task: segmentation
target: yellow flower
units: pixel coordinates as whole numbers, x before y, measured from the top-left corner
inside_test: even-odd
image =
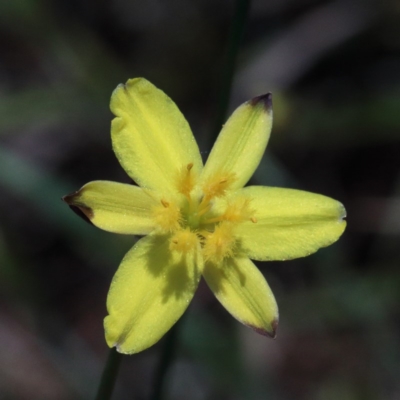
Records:
[[[121,165],[138,186],[105,181],[90,182],[76,192],[64,198],[69,205],[77,207],[99,228],[115,233],[144,235],[125,256],[112,281],[107,301],[108,315],[105,319],[106,341],[110,347],[116,346],[118,352],[130,354],[141,351],[155,344],[182,315],[192,298],[202,275],[223,306],[238,320],[261,334],[275,337],[278,320],[278,309],[273,293],[262,275],[250,259],[262,261],[291,259],[306,256],[336,241],[345,229],[345,209],[339,202],[321,195],[290,189],[256,186],[244,187],[258,166],[267,145],[272,125],[272,103],[270,94],[257,97],[241,105],[225,124],[204,166],[197,145],[187,122],[171,98],[144,79],[137,78],[117,87],[111,97],[111,109],[115,116],[111,129],[113,149]]]

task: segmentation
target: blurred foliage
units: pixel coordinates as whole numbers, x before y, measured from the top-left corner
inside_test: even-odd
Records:
[[[275,124],[269,148],[252,183],[300,188],[328,195],[342,201],[348,210],[348,230],[337,244],[303,260],[259,264],[279,300],[281,319],[278,338],[274,341],[261,337],[232,320],[202,283],[184,321],[178,356],[168,376],[169,399],[235,399],[324,400],[392,399],[400,397],[398,370],[400,363],[400,246],[400,10],[398,1],[358,0],[253,0],[239,59],[230,108],[267,90],[273,91]],[[15,0],[0,2],[0,334],[3,346],[0,355],[0,398],[6,400],[84,399],[93,397],[107,352],[102,327],[108,286],[121,258],[136,239],[100,232],[74,215],[60,199],[90,180],[101,179],[129,182],[112,153],[109,136],[111,114],[107,107],[112,90],[130,77],[144,76],[172,96],[187,117],[206,157],[209,149],[233,4],[231,0],[151,0],[146,2],[135,0]],[[114,399],[148,399],[162,343],[138,355],[124,359]]]

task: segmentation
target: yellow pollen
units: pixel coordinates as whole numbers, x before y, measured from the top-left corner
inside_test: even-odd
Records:
[[[170,203],[163,199],[161,201],[161,205],[153,207],[153,217],[159,229],[163,232],[172,232],[176,230],[180,229],[180,225],[182,218],[180,210],[178,206],[173,203]]]
[[[204,238],[203,245],[203,254],[206,261],[210,261],[214,263],[220,263],[224,258],[233,256],[235,248],[235,239],[233,231],[233,224],[223,222],[216,226],[214,232],[211,233],[207,232],[203,232],[201,233]]]
[[[187,253],[193,251],[197,248],[199,243],[199,239],[196,233],[191,231],[188,227],[187,229],[182,229],[177,231],[173,236],[170,241],[170,250],[175,251],[182,253]]]
[[[222,214],[222,219],[233,222],[243,222],[249,220],[255,223],[257,221],[252,214],[254,213],[250,206],[250,199],[245,197],[239,197],[233,201],[229,201],[226,209],[223,215]]]
[[[230,188],[232,184],[236,179],[235,174],[230,172],[225,173],[221,172],[215,174],[204,184],[203,189],[205,196],[204,196],[207,202],[214,197],[223,197]]]

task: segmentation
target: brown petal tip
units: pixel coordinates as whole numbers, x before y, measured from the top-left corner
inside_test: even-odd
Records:
[[[253,106],[255,106],[259,104],[262,104],[267,112],[271,112],[272,110],[273,105],[272,102],[272,93],[269,92],[269,93],[255,97],[249,101],[249,105],[250,104]]]
[[[63,195],[62,200],[68,204],[69,205],[74,204],[74,199],[78,196],[80,191],[76,191],[72,193],[64,196]]]
[[[259,334],[274,339],[276,338],[278,325],[278,319],[274,319],[271,325],[272,329],[271,331],[268,331],[262,328],[253,326],[248,324],[245,324]]]
[[[91,224],[92,224],[91,219],[94,215],[93,210],[89,207],[78,202],[77,199],[79,196],[80,191],[76,191],[76,192],[70,194],[62,197],[62,200],[67,203],[71,210],[76,213],[76,214],[87,222]]]

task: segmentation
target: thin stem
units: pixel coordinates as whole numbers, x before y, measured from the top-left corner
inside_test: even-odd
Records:
[[[154,387],[152,395],[150,398],[152,400],[161,400],[165,391],[166,377],[169,368],[173,361],[175,357],[178,340],[179,327],[182,325],[182,317],[171,329],[167,334],[165,338],[163,345],[161,357],[158,367],[155,373],[154,383]]]
[[[111,348],[102,374],[100,383],[97,394],[94,400],[110,400],[113,391],[121,360],[122,354],[118,353],[115,348]]]
[[[214,127],[212,131],[213,137],[213,143],[217,137],[222,125],[225,120],[228,108],[236,63],[237,55],[245,27],[245,24],[250,6],[250,0],[236,0],[235,10],[230,30],[228,46],[221,79],[221,84]]]

